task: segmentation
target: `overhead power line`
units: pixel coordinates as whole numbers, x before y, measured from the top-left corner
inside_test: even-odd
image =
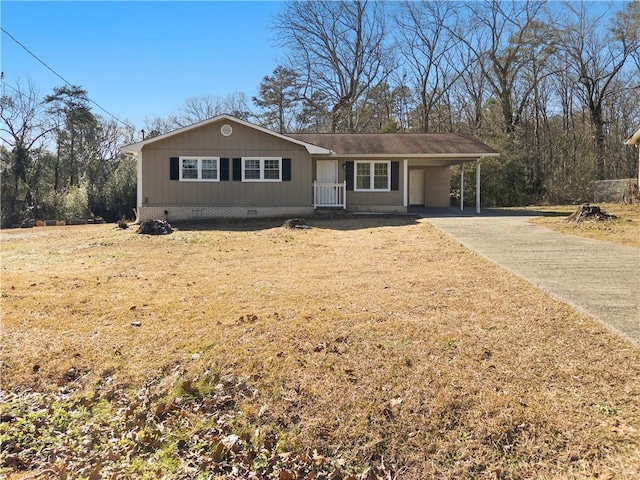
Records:
[[[2,27],[0,27],[0,30],[13,40],[17,44],[22,48],[46,68],[63,81],[67,85],[71,87],[74,86],[34,53],[6,30]],[[113,114],[108,111],[92,99],[87,96],[88,101],[93,104],[97,107],[115,120],[128,128],[134,128],[134,127],[121,120]]]

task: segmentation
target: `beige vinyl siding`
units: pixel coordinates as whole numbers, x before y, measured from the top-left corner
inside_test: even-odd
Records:
[[[451,175],[449,166],[430,166],[424,168],[425,172],[425,207],[446,207],[450,206],[450,181]]]
[[[143,206],[254,206],[308,206],[312,204],[311,179],[311,161],[305,148],[287,141],[227,120],[224,120],[146,145],[143,150],[142,174],[144,179],[142,187]],[[216,182],[183,182],[169,179],[170,158],[181,156],[212,156],[229,159],[229,180]],[[233,180],[233,159],[243,157],[268,157],[291,158],[292,181],[272,182],[245,182]],[[221,134],[220,129],[223,124],[230,124],[234,130],[231,136],[226,137]]]
[[[377,192],[347,191],[347,208],[366,206],[403,206],[403,193],[401,189],[397,191]]]

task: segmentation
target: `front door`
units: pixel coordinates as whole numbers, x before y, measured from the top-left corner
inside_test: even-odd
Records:
[[[409,205],[425,205],[424,194],[424,170],[420,169],[411,169],[409,172]]]
[[[334,160],[326,161],[328,160],[319,160],[317,163],[317,182],[321,184],[334,184],[338,182],[338,162]]]
[[[317,173],[316,178],[318,185],[319,183],[316,202],[321,205],[339,205],[339,191],[337,187],[338,179],[338,162],[335,160],[319,160],[317,163]]]

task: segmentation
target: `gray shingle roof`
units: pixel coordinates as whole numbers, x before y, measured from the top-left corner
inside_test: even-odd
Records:
[[[419,134],[386,133],[382,134],[286,134],[295,139],[332,150],[337,154],[350,155],[377,155],[381,154],[392,155],[432,155],[443,154],[447,155],[456,154],[496,154],[497,152],[470,135],[456,134]]]

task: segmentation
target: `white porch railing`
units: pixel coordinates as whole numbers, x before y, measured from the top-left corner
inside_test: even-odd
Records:
[[[320,207],[340,207],[346,210],[346,181],[342,183],[318,183],[314,180],[313,187],[313,203],[314,209]]]

